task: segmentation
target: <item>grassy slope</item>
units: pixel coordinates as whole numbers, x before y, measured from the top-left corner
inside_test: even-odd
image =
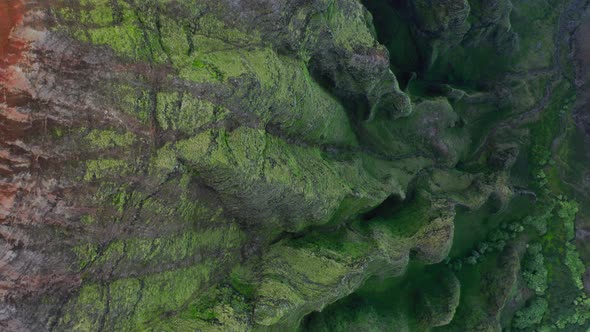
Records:
[[[528,325],[530,330],[549,329],[581,330],[590,325],[587,317],[586,294],[579,288],[583,266],[567,229],[573,227],[574,213],[559,212],[573,209],[567,198],[578,196],[564,181],[563,173],[558,171],[558,167],[576,167],[580,154],[569,151],[584,148],[576,144],[576,132],[570,124],[571,108],[574,96],[572,87],[560,76],[550,79],[547,75],[525,76],[523,81],[516,84],[508,82],[513,88],[512,104],[478,105],[478,112],[464,99],[453,105],[465,118],[472,136],[472,153],[479,146],[489,130],[519,113],[535,107],[549,87],[551,93],[539,116],[526,126],[530,131],[521,148],[521,155],[511,176],[517,185],[535,188],[537,202],[533,203],[526,196],[514,198],[506,209],[497,212],[487,205],[473,212],[460,212],[455,220],[455,240],[450,255],[451,263],[461,284],[461,300],[452,324],[439,329],[451,331],[481,329],[511,328]],[[557,18],[563,7],[557,4],[541,4],[513,0],[515,7],[512,15],[513,29],[520,35],[521,49],[513,58],[498,57],[494,51],[483,48],[472,50],[460,47],[439,59],[432,70],[410,83],[410,93],[427,96],[432,95],[431,84],[420,81],[450,81],[472,94],[478,90],[487,79],[498,79],[508,70],[524,73],[528,71],[552,67]],[[369,280],[363,289],[350,298],[335,305],[324,313],[314,315],[309,318],[307,328],[314,330],[350,331],[371,326],[379,326],[374,330],[423,330],[416,323],[420,313],[415,310],[416,298],[412,296],[412,289],[428,289],[429,282],[420,283],[424,275],[434,275],[446,265],[442,264],[431,267],[418,266],[410,269],[402,278],[386,281]],[[528,317],[525,313],[534,296],[520,276],[520,262],[526,243],[542,243],[545,267],[548,271],[546,294],[536,296],[547,299],[548,307],[541,312]],[[457,268],[456,260],[473,255],[493,232],[498,226],[515,223],[520,225],[524,220],[525,232],[512,235],[507,240],[509,245],[503,251],[479,255],[478,263]],[[395,53],[393,45],[412,44],[411,38],[399,34],[382,36]],[[547,232],[541,236],[528,221],[533,220],[548,224]],[[561,135],[559,155],[551,155],[551,147]],[[419,69],[401,59],[393,67]],[[470,168],[483,170],[477,163],[472,161]]]
[[[80,220],[91,231],[116,227],[147,230],[107,241],[86,238],[71,250],[78,263],[72,269],[85,275],[82,288],[65,306],[56,327],[84,330],[101,328],[121,330],[245,330],[258,326],[287,330],[296,328],[301,317],[355,291],[369,277],[377,274],[388,277],[402,273],[409,260],[413,261],[404,276],[383,280],[372,278],[355,294],[308,318],[303,327],[315,330],[421,330],[450,323],[448,330],[469,330],[477,326],[498,327],[502,307],[508,306],[502,323],[509,327],[511,316],[531,297],[518,277],[519,261],[526,241],[541,241],[549,274],[546,298],[550,306],[541,324],[548,325],[582,319],[585,303],[571,306],[578,295],[575,249],[563,250],[570,239],[558,209],[544,236],[521,230],[523,219],[559,196],[571,194],[547,156],[568,114],[572,96],[568,83],[547,73],[528,75],[528,71],[552,67],[554,29],[559,11],[556,4],[514,1],[513,27],[521,37],[521,49],[510,57],[497,54],[487,41],[476,47],[460,45],[438,56],[428,69],[419,65],[426,56],[402,17],[388,8],[372,8],[396,18],[392,21],[375,16],[379,36],[390,49],[392,70],[398,74],[414,102],[412,116],[394,121],[389,113],[378,111],[370,122],[350,115],[348,100],[335,97],[311,76],[308,60],[313,47],[302,47],[297,55],[287,56],[265,43],[256,31],[245,31],[225,24],[199,6],[186,6],[186,14],[200,24],[198,33],[191,32],[191,24],[165,11],[167,1],[152,1],[146,6],[132,6],[120,0],[117,14],[107,0],[85,2],[82,10],[57,9],[59,28],[79,41],[109,49],[126,62],[147,64],[167,84],[154,84],[151,78],[128,73],[105,88],[106,94],[125,113],[135,117],[151,134],[135,135],[118,128],[80,130],[66,133],[86,145],[90,158],[79,167],[80,180],[92,188],[92,202],[101,209]],[[506,209],[496,211],[508,178],[506,172],[490,169],[488,162],[496,150],[485,150],[488,134],[500,124],[535,107],[549,86],[553,93],[533,124],[524,127],[530,134],[507,130],[505,136],[494,137],[499,145],[518,140],[523,166],[510,179],[534,188],[539,198],[536,206],[519,196],[506,203]],[[309,18],[304,11],[296,14],[334,32],[335,49],[343,53],[374,46],[368,21],[358,9],[353,24],[344,20],[356,1],[345,8],[324,1],[327,7],[322,13]],[[257,237],[264,238],[263,254],[244,263],[239,259]],[[474,212],[458,209],[452,250],[445,230],[452,229],[453,204],[465,205]],[[481,249],[481,243],[498,245],[489,238],[499,228],[506,240],[494,250]],[[464,91],[464,98],[453,98],[439,85],[442,81]],[[361,220],[357,218],[389,197],[395,201]],[[566,146],[572,136],[569,131],[559,152],[564,159],[573,157]],[[214,189],[220,202],[207,200],[212,192],[199,192],[194,188]],[[448,263],[426,266],[441,260],[449,248],[452,256]],[[515,71],[516,78],[503,80],[506,71]],[[318,37],[311,33],[305,39],[306,45]],[[171,234],[149,234],[154,228]],[[144,182],[133,180],[138,174],[148,179]],[[529,173],[526,160],[536,167]],[[327,224],[341,228],[314,228]],[[505,95],[498,86],[511,90]],[[410,81],[412,71],[419,75]]]

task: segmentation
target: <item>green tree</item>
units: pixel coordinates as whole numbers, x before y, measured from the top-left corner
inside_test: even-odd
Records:
[[[577,201],[563,200],[559,202],[559,207],[558,214],[559,218],[563,221],[566,229],[566,235],[568,240],[573,240],[575,236],[575,219],[579,209]]]
[[[578,288],[578,289],[582,290],[584,287],[582,279],[585,271],[585,267],[575,246],[568,242],[566,245],[566,253],[565,262],[566,266],[570,269],[572,276],[574,282]]]
[[[548,273],[544,263],[544,258],[542,252],[542,246],[539,244],[533,244],[528,246],[526,254],[523,263],[523,278],[527,284],[528,287],[533,290],[539,295],[544,294],[547,287],[547,275]]]
[[[514,318],[513,323],[514,328],[519,329],[525,329],[533,326],[540,323],[548,307],[548,302],[544,298],[538,297],[534,297],[524,308],[517,311]]]

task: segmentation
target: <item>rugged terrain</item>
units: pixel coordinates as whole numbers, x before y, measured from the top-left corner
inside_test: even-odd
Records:
[[[10,331],[293,331],[409,331],[584,330],[590,327],[590,268],[590,209],[590,89],[590,13],[587,0],[62,0],[32,1],[0,0],[0,329]]]

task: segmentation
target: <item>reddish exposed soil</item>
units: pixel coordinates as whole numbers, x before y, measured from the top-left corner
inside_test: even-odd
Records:
[[[10,67],[18,63],[22,60],[22,54],[25,47],[25,42],[13,36],[14,29],[22,22],[24,11],[24,6],[20,0],[0,0],[0,83],[2,86],[2,90],[9,89],[11,84],[15,78],[11,74]],[[5,97],[0,96],[0,102],[6,102]]]
[[[2,150],[0,150],[0,172],[4,177],[13,174],[15,163],[20,163],[17,157],[11,153],[7,143],[18,137],[24,122],[28,120],[28,116],[17,111],[14,107],[19,99],[18,87],[22,87],[23,83],[15,73],[14,66],[22,61],[25,48],[25,42],[13,36],[14,31],[22,21],[24,12],[24,6],[20,0],[0,0],[0,139]],[[18,191],[14,184],[6,183],[0,183],[0,220],[4,220],[9,214]]]
[[[11,53],[13,45],[10,35],[15,26],[17,26],[22,20],[24,8],[21,1],[7,0],[3,0],[0,4],[0,58],[2,59],[1,66],[6,60],[7,55]]]

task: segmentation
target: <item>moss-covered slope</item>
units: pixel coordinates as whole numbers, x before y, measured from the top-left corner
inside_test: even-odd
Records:
[[[1,245],[0,329],[46,331],[130,331],[367,330],[386,331],[535,329],[589,325],[583,275],[587,252],[583,249],[586,188],[571,185],[587,160],[574,156],[588,150],[578,144],[572,114],[584,106],[575,100],[583,86],[574,82],[580,71],[573,63],[574,35],[587,1],[461,0],[428,1],[293,0],[53,0],[14,7],[23,15],[6,39],[23,49],[18,61],[2,67],[1,142],[7,152],[0,153]]]

